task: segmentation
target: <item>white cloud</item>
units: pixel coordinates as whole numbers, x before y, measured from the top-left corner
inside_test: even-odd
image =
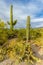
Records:
[[[24,5],[22,5],[20,6],[20,5],[16,5],[16,6],[14,5],[15,6],[14,9],[15,12],[14,12],[15,15],[21,18],[21,19],[25,19],[26,16],[30,15],[31,17],[34,17],[36,13],[39,10],[36,5],[33,4],[31,4],[32,3],[29,4],[24,6]],[[16,8],[15,7],[16,7]]]
[[[5,2],[3,1],[5,0],[0,0],[0,18],[4,20],[5,22],[8,18],[9,20],[9,8]]]
[[[31,19],[31,22],[37,22],[35,23],[40,22],[38,23],[42,22],[43,22],[43,18],[34,18],[36,19]]]
[[[34,26],[37,27],[43,27],[43,26],[42,22],[40,25]]]
[[[19,22],[26,20],[27,16],[31,16],[31,22],[37,22],[35,23],[39,22],[43,22],[43,18],[38,17],[38,18],[35,17],[37,14],[41,12],[41,10],[43,10],[42,6],[39,5],[41,4],[38,4],[30,2],[31,3],[26,4],[26,5],[15,3],[13,3],[14,8],[13,6],[13,11],[14,15],[13,13],[15,19],[18,19],[18,23]],[[7,3],[3,0],[0,0],[0,18],[1,18],[5,21],[9,20],[10,14],[10,8]],[[21,25],[25,23],[23,21],[23,23]],[[41,0],[39,1],[43,2]],[[40,0],[36,0],[38,1]],[[39,24],[39,26],[40,26],[40,25]]]

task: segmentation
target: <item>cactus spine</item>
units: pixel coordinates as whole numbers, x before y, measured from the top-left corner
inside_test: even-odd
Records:
[[[26,34],[27,44],[29,40],[30,42],[30,16],[27,16],[26,28]]]
[[[14,26],[17,22],[17,20],[13,21],[13,5],[11,5],[10,8],[10,22],[7,23],[10,25],[10,29],[13,30]]]

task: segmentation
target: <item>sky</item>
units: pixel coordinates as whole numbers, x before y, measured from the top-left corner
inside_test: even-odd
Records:
[[[25,28],[26,26],[27,15],[28,16],[30,16],[31,23],[31,27],[34,27],[32,28],[37,27],[43,27],[43,0],[0,0],[0,19],[2,19],[6,24],[8,20],[9,22],[10,18],[10,6],[12,3],[13,7],[13,20],[17,19],[18,22],[17,23],[15,27],[20,28]]]

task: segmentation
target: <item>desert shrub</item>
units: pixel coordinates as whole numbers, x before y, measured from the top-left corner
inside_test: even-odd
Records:
[[[34,39],[41,37],[41,35],[40,30],[35,29],[31,29],[30,34],[31,37],[29,38]]]
[[[4,60],[5,60],[6,56],[5,58],[6,52],[6,48],[4,48],[0,47],[0,62]]]
[[[26,61],[31,63],[36,62],[37,58],[33,55],[33,52],[30,46],[30,43],[26,44],[26,42],[23,42],[23,40],[22,41],[16,42],[14,43],[14,42],[10,42],[10,43],[9,42],[5,44],[2,47],[0,47],[0,62],[8,58],[13,59],[16,62],[18,60],[18,62],[22,62],[22,61],[24,62]],[[9,43],[9,44],[8,43]],[[12,44],[13,44],[13,45]],[[12,45],[12,46],[11,45]]]
[[[4,21],[0,20],[0,28],[5,28],[5,24]]]
[[[0,56],[0,62],[4,60],[4,57],[1,53]]]
[[[0,45],[2,45],[8,40],[8,36],[5,30],[4,29],[0,29]]]
[[[17,59],[18,61],[19,62],[26,61],[31,63],[35,61],[36,63],[37,59],[33,54],[32,50],[30,46],[30,44],[26,44],[24,41],[24,44],[22,40],[21,42],[18,42],[16,43],[11,47],[12,46],[8,46],[7,52],[7,56],[11,59],[15,60],[15,63]],[[12,41],[11,43],[13,43]]]
[[[17,38],[18,32],[18,30],[16,29],[13,30],[9,29],[7,31],[8,39]]]
[[[7,30],[6,27],[6,23],[5,25],[4,21],[0,20],[0,45],[2,45],[7,41],[8,37],[6,30]]]
[[[8,30],[8,39],[10,39],[14,37],[14,31],[10,30]]]
[[[19,29],[18,31],[18,35],[17,35],[19,40],[26,40],[26,29]]]

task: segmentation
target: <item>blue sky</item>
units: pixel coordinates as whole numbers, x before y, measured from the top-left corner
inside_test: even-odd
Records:
[[[9,22],[10,14],[10,5],[13,4],[13,19],[17,19],[18,21],[17,25],[14,27],[19,27],[17,28],[22,27],[26,27],[26,20],[27,16],[30,16],[31,18],[31,26],[34,27],[43,27],[43,0],[0,0],[0,18],[6,22],[6,24],[8,20]]]

